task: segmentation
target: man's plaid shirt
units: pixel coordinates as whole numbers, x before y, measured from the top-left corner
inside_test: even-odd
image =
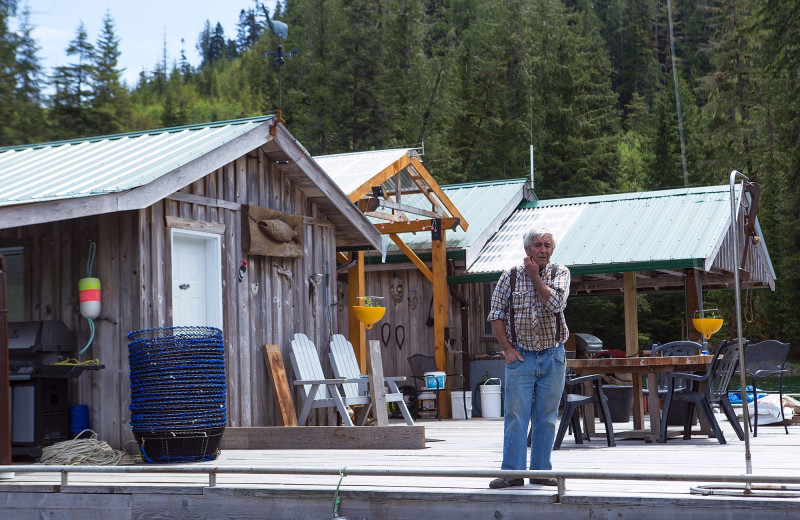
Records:
[[[534,351],[541,351],[566,341],[569,333],[563,314],[569,293],[571,275],[569,270],[565,267],[551,262],[540,272],[540,276],[550,288],[554,289],[548,301],[542,301],[535,289],[531,280],[526,273],[523,264],[517,267],[516,287],[514,288],[512,297],[517,337],[517,343],[511,346]],[[492,295],[490,312],[487,321],[504,320],[506,324],[506,333],[510,342],[512,337],[509,308],[510,280],[510,270],[506,270],[501,276]],[[557,338],[557,320],[561,320],[561,335]]]

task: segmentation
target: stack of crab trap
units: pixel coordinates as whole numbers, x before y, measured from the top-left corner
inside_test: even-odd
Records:
[[[152,463],[178,463],[208,461],[216,459],[226,423],[226,381],[224,359],[224,344],[221,330],[211,327],[189,327],[185,326],[148,329],[130,332],[128,338],[131,396],[131,427],[144,461]]]

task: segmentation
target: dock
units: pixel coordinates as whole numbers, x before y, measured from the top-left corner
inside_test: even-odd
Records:
[[[533,485],[490,491],[487,483],[499,473],[502,456],[503,419],[420,420],[417,424],[425,427],[425,449],[282,449],[260,450],[223,449],[215,461],[184,465],[135,465],[136,471],[165,469],[173,472],[100,473],[87,466],[65,475],[58,471],[34,472],[15,466],[14,478],[0,481],[0,510],[4,520],[43,518],[118,519],[315,519],[333,518],[334,508],[341,518],[374,520],[397,519],[455,519],[459,520],[536,518],[561,519],[588,518],[603,520],[692,518],[702,520],[782,519],[800,516],[800,426],[791,425],[787,436],[782,426],[759,426],[758,437],[750,437],[752,478],[770,481],[752,485],[751,493],[726,489],[744,485],[708,481],[706,477],[732,478],[746,476],[745,448],[723,416],[718,417],[728,444],[707,437],[673,438],[663,444],[618,438],[616,447],[607,447],[601,423],[591,441],[578,445],[570,435],[553,455],[553,471],[547,474],[562,477],[562,488]],[[631,429],[631,423],[614,423],[615,430]],[[402,421],[392,421],[390,428],[403,428]]]

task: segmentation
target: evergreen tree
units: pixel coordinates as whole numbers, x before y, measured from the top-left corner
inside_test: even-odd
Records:
[[[14,104],[16,108],[14,139],[17,143],[35,142],[46,138],[46,114],[43,106],[42,87],[43,80],[42,69],[37,54],[39,49],[31,34],[33,29],[30,23],[30,9],[25,5],[20,18],[16,66],[16,89],[14,99]]]
[[[119,38],[115,35],[113,19],[108,11],[104,15],[101,33],[96,43],[96,51],[94,55],[94,65],[92,69],[93,76],[92,80],[93,92],[90,103],[94,122],[94,131],[99,134],[119,133],[126,129],[130,115],[130,104],[128,90],[122,85],[121,76],[123,69],[119,69],[118,62],[120,54],[119,45]]]
[[[768,150],[764,168],[759,180],[762,190],[762,209],[759,216],[778,278],[775,292],[757,295],[759,307],[770,318],[764,321],[763,336],[790,342],[792,358],[797,359],[800,352],[800,323],[797,319],[797,310],[800,306],[800,108],[796,102],[800,97],[800,37],[796,22],[800,16],[800,4],[790,0],[778,0],[762,3],[756,23],[765,31],[763,71],[770,82],[770,89],[765,93],[763,102],[769,112],[768,124],[763,125],[768,133]]]
[[[761,115],[757,99],[760,86],[756,66],[759,58],[755,36],[750,30],[753,12],[753,0],[718,0],[711,3],[717,15],[712,19],[713,33],[707,49],[710,53],[710,61],[714,67],[714,72],[702,79],[700,90],[708,100],[703,109],[706,115],[709,126],[707,145],[711,154],[708,166],[717,173],[717,178],[726,182],[730,171],[736,169],[756,180],[760,164],[759,155],[763,153],[758,142],[758,128]]]
[[[236,43],[239,53],[243,52],[253,47],[260,37],[262,30],[262,25],[257,21],[256,9],[258,9],[258,4],[254,7],[246,10],[242,9],[239,15],[239,22],[237,26],[237,38]]]
[[[9,19],[15,14],[16,6],[16,0],[0,0],[0,135],[0,146],[12,143],[14,138],[11,126],[17,119],[14,100],[16,85],[16,69],[17,36],[9,30]]]
[[[67,55],[76,57],[76,61],[55,69],[54,83],[55,93],[51,101],[52,105],[51,114],[54,125],[54,138],[61,139],[69,137],[78,137],[90,135],[94,126],[89,109],[89,102],[92,96],[91,81],[94,71],[94,47],[89,41],[84,24],[81,22],[76,32],[76,36],[69,44],[66,50]]]

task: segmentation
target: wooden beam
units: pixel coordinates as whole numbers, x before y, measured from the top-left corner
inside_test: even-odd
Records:
[[[638,342],[638,327],[636,283],[636,272],[630,271],[623,273],[624,293],[623,292],[624,307],[625,338],[626,356],[637,356],[639,351]],[[644,421],[644,412],[642,398],[642,384],[641,377],[634,374],[632,378],[634,399],[633,408],[634,429],[643,429]],[[657,413],[657,411],[649,411],[652,413]]]
[[[429,281],[433,281],[433,276],[430,270],[411,248],[395,234],[390,234],[389,236],[392,240],[400,249],[412,262]]]
[[[369,427],[325,426],[273,427],[226,427],[220,446],[222,450],[266,450],[291,449],[425,449],[425,437],[424,426],[404,426],[389,426],[381,428]]]
[[[241,204],[221,199],[207,197],[199,195],[190,194],[179,192],[175,192],[167,197],[167,199],[177,201],[203,205],[211,207],[216,207],[228,209],[235,211],[241,211]]]
[[[376,228],[383,234],[402,233],[429,231],[433,225],[433,220],[417,220],[408,222],[392,223],[387,223],[375,224]],[[454,218],[443,218],[441,221],[443,229],[452,229],[459,225],[458,219]]]
[[[448,300],[446,258],[446,231],[442,229],[440,238],[432,240],[432,269],[433,301],[434,337],[434,352],[437,369],[448,373],[448,359],[445,341],[445,330],[448,326]],[[450,417],[450,398],[443,398],[449,393],[443,392],[439,404],[441,413],[445,417]]]
[[[362,198],[366,194],[371,193],[373,187],[381,184],[402,170],[410,163],[410,159],[407,154],[406,154],[385,168],[353,191],[348,194],[348,196],[352,202],[355,202]]]
[[[171,228],[181,229],[201,232],[221,235],[225,235],[226,225],[224,224],[215,223],[209,222],[203,222],[175,217],[167,215],[165,218],[166,227]]]
[[[444,214],[396,202],[386,199],[376,199],[369,197],[371,198],[361,199],[358,202],[359,208],[366,212],[371,211],[369,208],[375,208],[382,207],[423,216],[430,218],[441,218],[445,216]]]
[[[337,252],[336,255],[336,259],[338,263],[343,265],[350,261],[349,257],[344,253],[342,252]]]
[[[297,426],[297,416],[294,405],[291,392],[285,370],[285,366],[283,362],[279,345],[263,345],[264,360],[268,371],[270,374],[276,403],[279,408],[284,426]]]
[[[451,216],[455,217],[460,219],[460,226],[465,232],[468,228],[468,223],[447,196],[430,174],[421,163],[418,158],[414,157],[411,161],[411,165],[426,182],[431,190],[433,191],[449,212]]]
[[[368,343],[367,355],[369,384],[373,415],[377,426],[384,427],[389,426],[386,401],[384,380],[380,341],[374,340],[370,340]]]
[[[356,319],[351,307],[358,304],[358,296],[364,296],[365,281],[364,262],[364,251],[350,252],[350,260],[355,260],[356,264],[348,270],[348,321],[349,339],[354,349],[359,366],[363,374],[366,367],[366,330],[364,324]]]

